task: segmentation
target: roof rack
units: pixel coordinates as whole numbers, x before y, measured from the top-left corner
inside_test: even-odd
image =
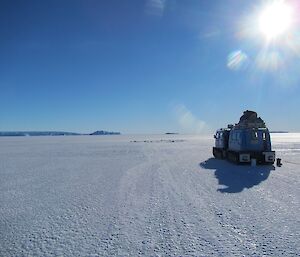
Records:
[[[239,123],[235,124],[235,128],[266,128],[266,124],[265,123],[260,117],[257,117],[257,113],[253,111],[246,110],[240,118],[240,119]]]

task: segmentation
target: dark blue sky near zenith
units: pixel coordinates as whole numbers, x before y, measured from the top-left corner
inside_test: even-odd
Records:
[[[157,133],[171,131],[191,133],[207,133],[225,125],[236,122],[244,110],[249,109],[257,111],[272,130],[300,131],[300,37],[298,31],[291,32],[288,43],[274,43],[266,45],[263,38],[254,33],[256,21],[255,15],[266,1],[215,0],[98,0],[53,0],[49,1],[0,0],[0,130],[59,130],[85,132],[101,129],[133,133]],[[298,5],[293,5],[294,11],[298,12]]]

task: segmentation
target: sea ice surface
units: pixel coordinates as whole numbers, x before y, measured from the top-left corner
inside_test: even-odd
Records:
[[[212,147],[214,142],[212,137],[180,135],[76,136],[46,137],[12,137],[0,138],[0,256],[257,256],[300,256],[300,134],[272,134],[273,147],[278,157],[282,159],[283,167],[234,165],[223,160],[217,160],[212,157]]]

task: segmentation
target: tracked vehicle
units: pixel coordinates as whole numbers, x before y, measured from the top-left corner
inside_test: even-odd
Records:
[[[228,125],[228,127],[217,130],[214,136],[215,140],[215,147],[213,147],[213,154],[215,158],[222,159],[227,159],[232,162],[237,163],[250,163],[252,159],[261,164],[273,164],[275,160],[275,151],[272,151],[271,144],[270,133],[263,120],[259,116],[258,118],[256,112],[247,110],[243,113],[238,124],[232,125]]]

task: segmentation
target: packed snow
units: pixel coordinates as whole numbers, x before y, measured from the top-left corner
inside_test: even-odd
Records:
[[[213,137],[174,135],[104,136],[8,137],[0,138],[0,256],[300,256],[300,134],[272,134],[273,149],[276,150],[277,157],[282,158],[283,167],[265,165],[253,167],[246,165],[236,165],[212,158]]]

